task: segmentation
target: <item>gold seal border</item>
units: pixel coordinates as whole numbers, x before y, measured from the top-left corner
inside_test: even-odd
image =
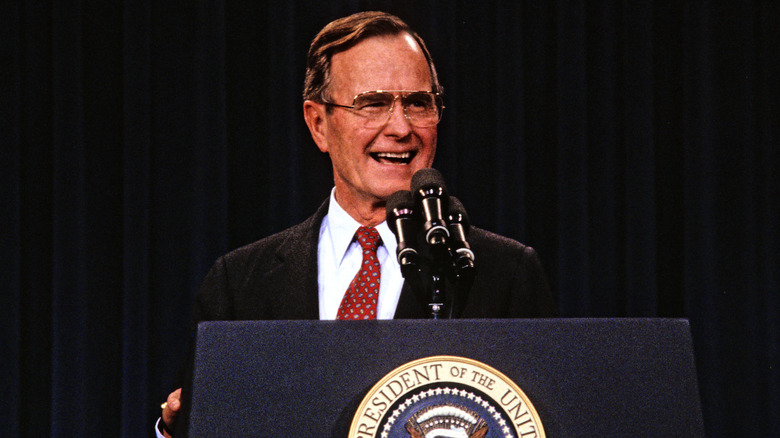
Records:
[[[363,438],[367,437],[376,438],[382,436],[378,426],[389,414],[389,406],[377,422],[377,428],[370,434],[357,430],[362,423],[361,420],[370,403],[381,389],[385,388],[391,381],[407,371],[423,365],[440,362],[452,362],[459,363],[483,370],[494,375],[519,396],[532,418],[532,423],[536,428],[537,438],[545,438],[545,434],[541,420],[533,404],[521,388],[504,374],[493,367],[473,359],[458,356],[444,355],[438,355],[417,359],[399,366],[388,373],[371,388],[361,402],[354,415],[347,438]],[[414,391],[414,387],[404,391],[393,399],[393,404],[406,395]],[[507,417],[512,418],[498,400],[492,399],[493,403],[502,410]],[[457,380],[441,378],[440,383],[463,383]],[[510,423],[519,437],[522,433],[514,423]],[[487,395],[487,391],[475,385],[471,386]]]

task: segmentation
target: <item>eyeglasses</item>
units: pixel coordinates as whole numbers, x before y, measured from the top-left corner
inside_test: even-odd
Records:
[[[354,113],[364,118],[364,124],[366,128],[376,128],[386,125],[394,109],[396,100],[400,98],[404,115],[414,127],[429,127],[437,125],[441,118],[444,107],[441,94],[425,91],[390,90],[364,91],[354,97],[352,105],[341,105],[323,100],[324,104],[341,108],[352,109]]]

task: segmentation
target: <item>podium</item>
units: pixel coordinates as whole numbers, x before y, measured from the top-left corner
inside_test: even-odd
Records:
[[[552,319],[548,320],[483,320],[285,321],[202,322],[198,328],[190,387],[185,387],[183,398],[190,408],[181,418],[191,437],[263,437],[286,436],[315,437],[347,437],[354,414],[367,393],[382,378],[401,365],[429,356],[448,355],[472,359],[493,367],[517,384],[535,407],[547,437],[704,437],[704,432],[688,321],[676,319]]]

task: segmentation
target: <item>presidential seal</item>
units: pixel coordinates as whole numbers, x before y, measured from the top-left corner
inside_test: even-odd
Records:
[[[435,356],[417,360],[400,366],[388,374],[373,387],[363,399],[354,417],[348,437],[355,438],[544,438],[545,434],[539,416],[528,398],[518,386],[503,374],[489,366],[474,360],[452,356]]]

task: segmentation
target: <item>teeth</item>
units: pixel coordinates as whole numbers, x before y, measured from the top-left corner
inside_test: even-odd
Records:
[[[376,156],[380,158],[397,159],[407,159],[411,157],[411,153],[409,152],[405,152],[403,153],[376,153]]]

